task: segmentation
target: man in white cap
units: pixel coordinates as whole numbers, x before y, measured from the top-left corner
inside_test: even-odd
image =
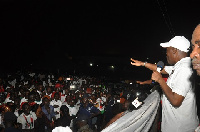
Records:
[[[183,36],[176,36],[169,41],[170,42],[162,43],[159,45],[166,48],[166,54],[168,63],[172,66],[165,66],[163,70],[159,73],[157,70],[157,65],[153,64],[132,59],[131,64],[137,66],[144,66],[149,69],[153,71],[152,77],[151,79],[159,83],[161,88],[163,92],[162,101],[162,121],[161,128],[162,132],[191,132],[195,131],[196,127],[198,126],[199,122],[197,114],[195,94],[194,93],[191,80],[190,81],[192,74],[192,70],[190,66],[191,64],[191,60],[188,56],[189,46],[190,48],[190,42]],[[163,79],[161,74],[169,74],[167,82]]]

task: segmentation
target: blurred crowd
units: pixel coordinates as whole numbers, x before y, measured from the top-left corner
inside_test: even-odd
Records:
[[[104,79],[100,78],[86,76],[66,75],[61,75],[49,73],[21,72],[19,71],[13,74],[9,74],[5,76],[0,78],[0,125],[1,131],[31,131],[50,132],[57,127],[69,127],[73,132],[86,130],[89,131],[100,131],[113,122],[111,119],[118,114],[127,110],[131,104],[130,101],[130,95],[123,91],[130,88],[129,83],[123,82],[124,88],[120,90],[118,94],[113,92],[113,87],[104,82]],[[130,92],[132,90],[127,90]]]

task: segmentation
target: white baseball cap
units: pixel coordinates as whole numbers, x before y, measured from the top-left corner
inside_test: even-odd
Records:
[[[187,53],[188,52],[190,47],[190,43],[188,39],[187,39],[183,36],[176,36],[173,38],[168,42],[164,43],[160,43],[160,46],[165,47],[163,48],[169,47],[173,47],[178,49],[182,51]]]

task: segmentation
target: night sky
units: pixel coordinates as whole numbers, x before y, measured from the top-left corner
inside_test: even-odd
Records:
[[[40,1],[34,0],[19,1],[13,0],[1,0],[0,6],[1,14],[0,26],[1,38],[1,69],[27,65],[37,65],[42,67],[42,65],[63,65],[74,58],[86,56],[111,57],[126,57],[128,62],[130,57],[145,61],[147,58],[155,62],[161,60],[165,61],[165,52],[159,45],[159,43],[169,41],[173,35],[179,35],[184,36],[190,40],[192,32],[200,20],[198,0],[183,1],[181,0],[148,0],[144,1],[140,0],[124,1],[115,0],[103,1],[50,1],[44,0]]]

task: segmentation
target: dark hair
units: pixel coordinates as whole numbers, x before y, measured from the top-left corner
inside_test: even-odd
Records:
[[[17,119],[17,118],[13,112],[5,112],[4,117],[4,121],[16,121]]]
[[[33,91],[31,91],[28,96],[30,97],[31,95],[35,95],[37,93]]]
[[[55,96],[56,95],[60,96],[59,92],[57,92],[53,95]]]
[[[69,115],[69,109],[66,105],[62,105],[60,109],[60,112],[61,110],[64,116],[65,116]]]
[[[121,103],[117,103],[115,104],[114,105],[112,111],[112,112],[114,116],[122,112],[123,110],[123,105]]]
[[[27,103],[29,102],[25,102],[22,106],[22,110],[24,110],[26,105],[27,105],[31,106]]]
[[[6,97],[5,93],[0,93],[0,99],[1,97],[4,101],[6,98]]]

